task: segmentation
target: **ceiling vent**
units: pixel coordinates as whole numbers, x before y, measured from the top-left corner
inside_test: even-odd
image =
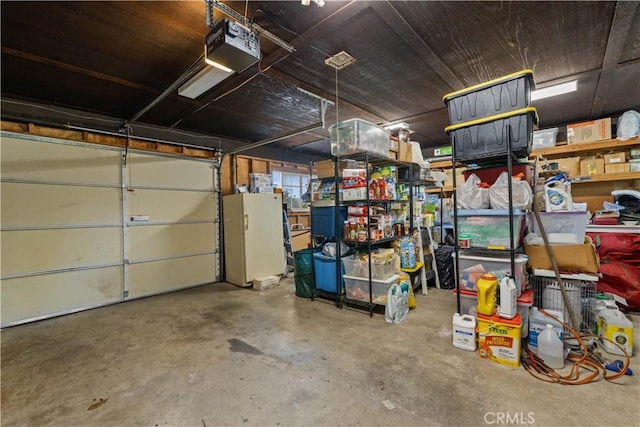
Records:
[[[330,66],[338,70],[342,69],[350,65],[357,60],[345,51],[342,51],[325,60],[325,64]]]

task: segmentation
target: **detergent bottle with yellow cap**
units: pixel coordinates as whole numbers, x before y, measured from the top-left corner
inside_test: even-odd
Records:
[[[496,292],[498,284],[497,277],[491,273],[485,273],[478,279],[477,284],[478,291],[477,298],[477,313],[488,316],[493,315],[496,309]]]

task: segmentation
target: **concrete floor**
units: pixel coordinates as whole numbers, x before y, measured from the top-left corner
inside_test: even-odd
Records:
[[[285,279],[279,287],[260,292],[224,284],[215,284],[2,330],[2,426],[113,426],[117,425],[180,426],[258,425],[262,426],[335,425],[449,426],[506,425],[529,424],[540,426],[639,426],[640,357],[632,358],[634,377],[624,377],[618,385],[602,381],[575,387],[544,383],[533,378],[523,369],[513,369],[480,359],[478,353],[452,348],[451,318],[456,302],[450,291],[431,290],[428,296],[417,295],[418,306],[402,324],[390,325],[379,313],[372,318],[362,312],[338,308],[325,301],[300,299],[294,295],[292,279]]]

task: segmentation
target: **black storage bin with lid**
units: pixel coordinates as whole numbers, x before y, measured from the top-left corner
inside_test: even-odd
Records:
[[[462,161],[479,160],[500,155],[505,155],[509,152],[520,157],[528,156],[531,152],[531,147],[533,131],[533,126],[539,121],[535,107],[528,107],[522,109],[481,119],[449,126],[444,130],[449,134],[453,151],[453,161]],[[511,129],[511,143],[510,150],[506,150],[509,136],[508,129]]]
[[[521,71],[444,95],[443,99],[449,111],[450,124],[454,125],[528,107],[531,106],[531,92],[535,87],[532,69],[526,69]]]

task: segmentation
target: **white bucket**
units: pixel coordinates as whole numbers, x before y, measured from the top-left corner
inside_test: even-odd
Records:
[[[567,293],[569,304],[579,325],[572,325],[570,320],[569,311],[565,305],[561,290],[557,282],[553,282],[544,288],[542,299],[542,308],[546,310],[548,309],[557,310],[563,313],[563,321],[575,329],[579,332],[582,319],[581,286],[572,284],[567,282],[564,282],[565,289]]]
[[[453,345],[458,348],[471,351],[476,351],[476,317],[467,314],[461,315],[456,312],[453,316]]]

